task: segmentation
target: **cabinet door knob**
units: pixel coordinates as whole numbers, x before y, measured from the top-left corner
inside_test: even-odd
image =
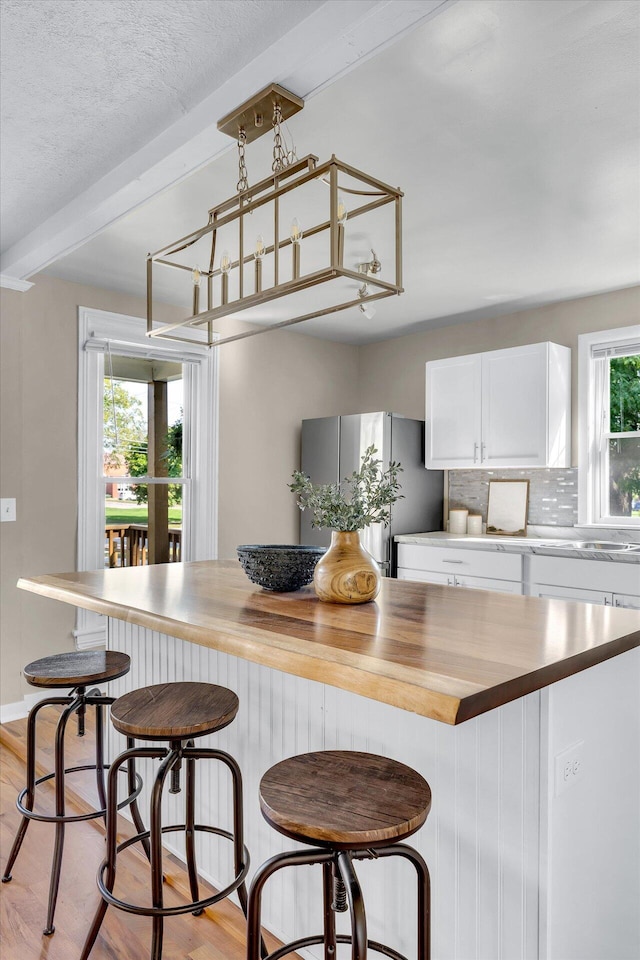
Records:
[[[474,442],[473,462],[476,463],[478,458],[478,442]]]
[[[483,441],[481,444],[481,462],[484,462],[486,458],[486,442]]]
[[[442,561],[443,563],[456,564],[463,564],[464,562],[463,560],[457,559],[443,559]]]

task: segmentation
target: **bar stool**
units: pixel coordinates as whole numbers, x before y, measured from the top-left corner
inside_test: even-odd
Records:
[[[194,739],[221,730],[232,722],[240,708],[236,693],[226,688],[203,682],[174,682],[140,688],[124,695],[113,704],[111,716],[114,727],[126,736],[145,741],[169,741],[169,746],[158,746],[129,748],[113,761],[108,778],[106,857],[99,869],[97,883],[102,899],[82,951],[81,960],[85,960],[91,952],[109,904],[129,913],[153,917],[151,957],[155,960],[161,960],[164,918],[190,912],[197,916],[207,907],[227,897],[236,890],[246,916],[247,896],[245,881],[249,867],[249,855],[243,841],[243,804],[241,772],[235,759],[219,749],[194,748]],[[152,758],[161,760],[151,791],[150,812],[150,829],[117,844],[117,772],[122,765],[136,758]],[[231,772],[233,790],[233,832],[195,822],[195,762],[202,759],[221,761]],[[231,840],[234,851],[234,879],[221,892],[200,899],[195,854],[195,832],[209,833]],[[136,842],[150,840],[152,906],[129,903],[114,896],[117,854]],[[163,899],[162,834],[184,831],[191,902],[166,908]],[[180,793],[180,779],[183,762],[185,767],[185,824],[162,826],[161,805],[163,786],[170,773],[170,793]]]
[[[400,842],[418,830],[426,820],[431,806],[431,792],[428,783],[413,769],[395,761],[371,754],[347,751],[326,751],[296,756],[282,761],[267,771],[260,784],[260,803],[263,816],[276,831],[296,841],[313,844],[314,848],[276,855],[258,869],[250,889],[248,913],[248,960],[258,960],[260,951],[261,899],[266,881],[281,868],[288,866],[323,864],[324,934],[299,938],[269,954],[266,960],[277,960],[308,946],[323,944],[325,960],[336,958],[336,944],[346,943],[352,945],[352,960],[366,960],[368,950],[399,960],[407,960],[392,948],[368,939],[364,900],[354,867],[354,860],[398,856],[409,860],[416,868],[418,885],[417,960],[430,960],[430,881],[428,869],[421,855],[411,847]],[[335,913],[350,911],[351,935],[336,935]]]
[[[17,797],[17,808],[22,817],[2,878],[3,884],[12,880],[12,871],[31,819],[57,824],[51,873],[46,926],[42,932],[48,936],[54,933],[54,917],[59,885],[66,824],[106,816],[104,773],[109,767],[104,761],[103,707],[114,703],[114,698],[102,695],[98,688],[87,693],[87,686],[116,679],[128,673],[131,661],[128,655],[113,651],[83,651],[53,655],[32,662],[24,668],[23,674],[30,685],[42,688],[73,688],[68,695],[49,697],[36,703],[29,713],[27,725],[27,784]],[[85,734],[86,707],[95,707],[95,764],[86,764],[65,768],[64,753],[64,739],[67,723],[73,714],[77,714],[77,735],[81,737]],[[100,809],[80,815],[67,815],[65,808],[65,774],[95,769]],[[41,710],[50,705],[64,705],[57,723],[55,737],[54,771],[36,779],[36,722]],[[136,775],[133,760],[128,767],[128,796],[118,807],[130,804],[132,816],[138,830],[145,830],[135,801],[142,787],[141,777]],[[55,788],[55,816],[34,812],[36,786],[53,779]]]

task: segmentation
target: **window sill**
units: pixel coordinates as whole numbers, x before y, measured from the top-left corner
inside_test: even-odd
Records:
[[[579,523],[575,524],[575,529],[622,530],[630,530],[640,532],[640,521],[634,521],[626,524],[600,523]]]

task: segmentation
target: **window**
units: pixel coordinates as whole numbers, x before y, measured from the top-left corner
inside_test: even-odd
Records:
[[[144,320],[81,307],[79,313],[78,368],[78,570],[153,562],[212,559],[216,556],[216,486],[217,424],[216,381],[217,353],[198,343],[149,343]],[[75,633],[77,649],[103,646],[106,636],[105,617],[79,609]]]
[[[108,567],[141,565],[152,563],[179,562],[182,558],[182,530],[183,506],[187,506],[190,480],[182,466],[192,458],[183,457],[184,410],[183,391],[183,363],[116,356],[110,349],[106,353],[103,398],[103,473],[105,516],[105,539],[104,562]]]
[[[640,526],[640,327],[634,326],[580,337],[580,522],[614,526]]]

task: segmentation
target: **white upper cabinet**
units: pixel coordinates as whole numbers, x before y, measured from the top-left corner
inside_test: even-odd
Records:
[[[429,362],[426,366],[426,466],[434,469],[537,467],[564,467],[570,465],[570,348],[545,342],[536,344]]]
[[[481,354],[466,356],[427,363],[427,439],[426,466],[440,469],[444,466],[452,468],[465,468],[479,465],[481,434],[481,406],[479,400],[481,392]],[[435,411],[434,417],[429,411]]]

